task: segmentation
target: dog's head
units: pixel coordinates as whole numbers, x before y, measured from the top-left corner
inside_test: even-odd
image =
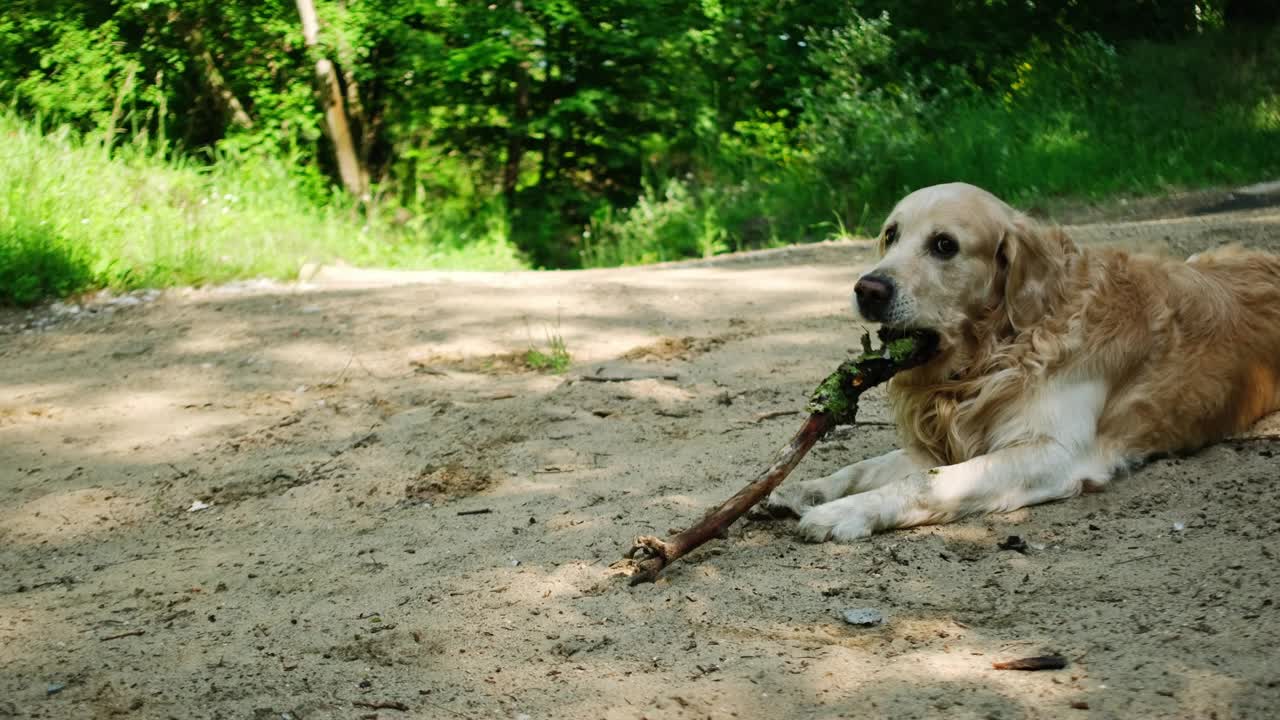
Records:
[[[895,329],[923,329],[937,331],[945,345],[977,326],[997,326],[1021,332],[1043,318],[1061,297],[1066,257],[1076,250],[1062,233],[1047,231],[988,192],[967,184],[955,183],[922,188],[900,200],[885,222],[880,237],[881,260],[856,282],[853,302],[864,319]]]

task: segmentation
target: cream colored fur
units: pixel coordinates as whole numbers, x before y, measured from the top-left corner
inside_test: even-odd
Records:
[[[942,338],[940,355],[925,366],[899,374],[888,386],[904,448],[845,468],[830,476],[781,488],[767,502],[799,513],[801,533],[812,540],[856,540],[883,530],[952,521],[969,515],[1013,509],[1102,489],[1117,473],[1155,455],[1192,451],[1246,428],[1262,416],[1280,408],[1280,257],[1236,247],[1206,252],[1187,261],[1078,247],[1059,229],[1041,226],[980,188],[958,183],[925,188],[902,199],[885,223],[881,259],[872,272],[892,278],[897,290],[885,325],[936,330]],[[929,244],[944,232],[958,241],[960,252],[947,260],[929,253]]]

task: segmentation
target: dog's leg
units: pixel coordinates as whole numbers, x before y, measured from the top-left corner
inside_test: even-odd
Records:
[[[903,479],[928,467],[912,459],[904,450],[896,450],[845,467],[827,476],[780,487],[766,499],[765,504],[770,511],[790,511],[799,516],[812,508],[851,494],[869,491]]]
[[[1072,452],[1059,442],[1044,441],[1007,448],[958,464],[912,472],[903,479],[890,482],[874,490],[834,500],[808,510],[802,514],[799,529],[807,539],[849,541],[868,537],[875,532],[920,525],[945,523],[973,514],[1008,511],[1026,506],[1079,495],[1087,483],[1092,487],[1105,483],[1122,463],[1119,458],[1099,457],[1096,453]]]

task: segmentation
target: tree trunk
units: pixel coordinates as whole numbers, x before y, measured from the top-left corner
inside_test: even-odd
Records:
[[[346,98],[346,106],[353,130],[353,135],[358,136],[358,165],[361,170],[363,186],[367,188],[372,172],[371,155],[375,142],[377,129],[377,119],[367,116],[360,96],[360,87],[353,71],[344,66],[342,74]]]
[[[341,181],[348,191],[362,198],[367,194],[367,176],[361,165],[350,125],[340,82],[333,63],[326,57],[320,56],[316,59],[315,72],[318,96],[324,113],[325,128],[332,143]],[[314,51],[318,41],[319,24],[313,0],[295,0],[301,19],[306,47]]]
[[[183,36],[192,55],[198,60],[209,88],[217,102],[229,117],[232,124],[243,129],[252,129],[254,125],[253,120],[220,71],[212,54],[205,42],[202,28],[199,21],[195,19]],[[181,17],[176,10],[171,10],[167,17],[170,24],[177,24]]]
[[[529,113],[529,88],[527,63],[517,63],[515,70],[516,94],[513,118],[509,131],[502,187],[508,213],[514,209],[521,165],[523,160],[525,136]]]
[[[232,123],[244,129],[252,129],[254,123],[241,102],[228,85],[221,74],[208,48],[203,48],[198,56],[204,67],[206,79],[214,93],[230,116]]]
[[[513,75],[515,86],[514,108],[509,129],[502,183],[502,189],[508,214],[515,210],[516,194],[522,161],[530,107],[529,78],[529,64],[527,60],[521,59],[514,64]],[[524,12],[522,0],[515,0],[513,8],[516,13]],[[521,51],[525,51],[524,42],[517,40],[517,46]]]
[[[539,117],[547,117],[560,93],[559,68],[561,49],[566,43],[567,24],[558,30],[553,27],[550,20],[546,20],[543,25],[543,36],[545,40],[545,68],[543,81],[539,90],[538,104],[536,111]],[[540,187],[548,186],[556,180],[558,165],[555,156],[554,134],[548,127],[543,133],[536,185]]]

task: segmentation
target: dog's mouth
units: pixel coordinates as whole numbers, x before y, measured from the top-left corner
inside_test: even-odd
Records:
[[[882,326],[877,330],[877,335],[884,347],[901,369],[908,369],[925,364],[938,353],[941,339],[940,334],[933,330],[922,328],[909,328]]]

